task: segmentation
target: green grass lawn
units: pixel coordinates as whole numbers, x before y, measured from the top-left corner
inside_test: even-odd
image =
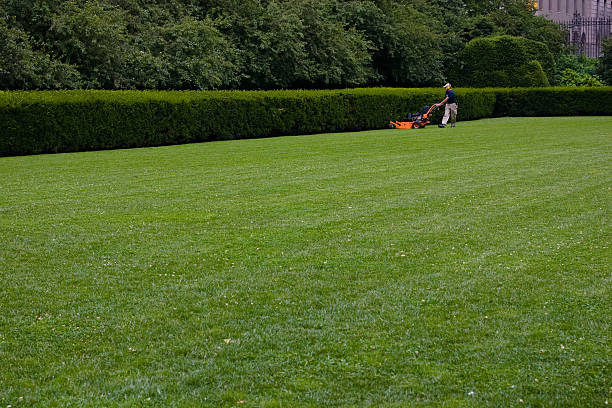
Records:
[[[456,129],[390,130],[223,142],[127,150],[0,158],[0,407],[208,406],[212,407],[443,406],[542,406],[603,407],[612,404],[612,272],[611,254],[612,164],[612,117],[502,119],[460,122]]]

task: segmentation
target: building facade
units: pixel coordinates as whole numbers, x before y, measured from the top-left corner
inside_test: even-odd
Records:
[[[576,53],[582,54],[592,57],[600,57],[602,42],[612,34],[612,0],[538,0],[534,2],[538,10],[537,14],[560,24],[567,32],[566,42],[574,47]]]
[[[612,0],[540,0],[536,2],[537,4],[538,14],[557,22],[566,22],[572,20],[575,14],[579,15],[583,18],[607,19],[612,19]]]

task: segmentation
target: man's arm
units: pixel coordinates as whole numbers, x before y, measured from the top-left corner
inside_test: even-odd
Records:
[[[435,105],[439,107],[440,107],[446,103],[448,101],[449,97],[446,97],[444,100],[437,104]]]

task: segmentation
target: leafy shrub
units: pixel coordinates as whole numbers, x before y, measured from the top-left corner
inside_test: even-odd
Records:
[[[598,59],[589,57],[584,55],[579,55],[564,53],[562,53],[558,55],[557,54],[555,63],[558,73],[560,73],[566,69],[569,68],[579,73],[595,74],[598,66]]]
[[[597,72],[605,83],[612,86],[612,35],[603,44],[602,51],[602,55],[600,58],[598,67]]]
[[[597,75],[593,75],[586,73],[580,73],[570,68],[566,68],[561,74],[559,80],[559,85],[564,86],[586,86],[590,87],[599,86],[604,86]]]
[[[599,62],[597,58],[592,58],[582,55],[578,55],[562,53],[556,57],[556,65],[555,84],[559,86],[602,86],[603,84],[597,72]]]

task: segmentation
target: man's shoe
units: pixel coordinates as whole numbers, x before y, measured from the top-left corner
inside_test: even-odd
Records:
[[[441,128],[445,128],[445,125],[443,124],[438,124],[438,127]]]
[[[455,126],[455,124],[451,124],[451,128],[454,128]]]

